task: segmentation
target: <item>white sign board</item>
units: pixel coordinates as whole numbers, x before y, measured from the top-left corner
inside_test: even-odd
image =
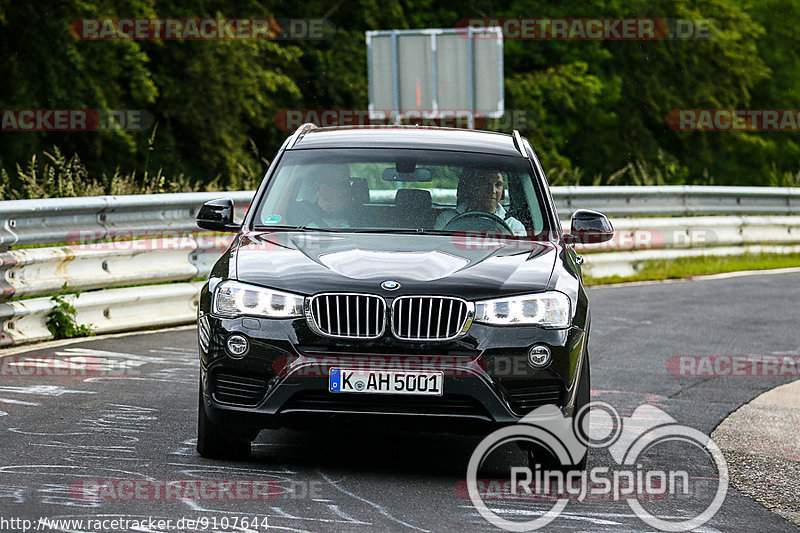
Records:
[[[459,116],[500,118],[504,111],[503,89],[503,44],[501,28],[466,28],[453,29],[393,30],[366,32],[369,90],[369,117],[382,119],[393,116],[399,121],[406,117],[437,118]]]

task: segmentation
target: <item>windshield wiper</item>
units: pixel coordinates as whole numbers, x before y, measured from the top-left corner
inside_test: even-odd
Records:
[[[349,228],[322,228],[310,227],[306,225],[295,226],[275,225],[257,225],[254,229],[261,231],[281,230],[282,231],[298,231],[302,232],[309,231],[332,232],[340,232]]]
[[[367,233],[404,234],[423,234],[438,233],[438,230],[430,230],[423,228],[347,228],[342,231],[350,231],[356,233]]]
[[[421,228],[324,228],[310,227],[306,225],[295,226],[275,225],[265,226],[261,225],[254,228],[260,231],[269,231],[274,230],[287,231],[310,232],[345,233],[389,234],[429,235],[452,235],[454,231],[448,230],[440,230]]]

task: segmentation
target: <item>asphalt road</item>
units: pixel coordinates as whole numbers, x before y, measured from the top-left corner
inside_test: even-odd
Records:
[[[3,375],[0,384],[0,531],[22,531],[15,519],[154,519],[138,531],[178,531],[155,520],[205,517],[210,522],[182,530],[245,531],[232,526],[238,517],[258,521],[252,531],[263,531],[264,520],[277,531],[458,531],[493,530],[458,489],[478,437],[420,434],[364,428],[306,432],[285,430],[261,433],[249,458],[240,462],[204,460],[194,452],[198,374],[194,330],[180,330],[83,341],[65,346],[31,351],[31,355],[90,357],[101,365],[91,377]],[[664,410],[678,422],[708,434],[731,412],[764,391],[793,379],[789,377],[678,377],[667,372],[667,360],[675,355],[800,355],[800,314],[795,296],[800,292],[800,274],[795,273],[590,289],[593,323],[591,340],[593,399],[607,401],[627,417],[638,404],[647,403]],[[122,500],[110,493],[96,501],[77,489],[107,479],[148,480],[154,486],[165,480],[269,480],[274,490],[266,500],[255,501],[245,493],[235,500],[216,498],[211,501],[142,496],[144,501]],[[572,501],[547,530],[594,531],[653,531],[622,501]],[[730,487],[721,510],[699,531],[794,531],[798,528]],[[665,466],[695,472],[710,471],[702,457],[676,448],[649,458]],[[549,504],[525,501],[497,501],[490,506],[511,520],[529,519],[549,509]],[[648,503],[650,510],[669,520],[689,516],[703,496]],[[87,524],[61,525],[60,531],[106,531],[123,529]],[[597,449],[590,456],[590,466],[614,466],[606,450]],[[510,449],[496,464],[519,459]]]

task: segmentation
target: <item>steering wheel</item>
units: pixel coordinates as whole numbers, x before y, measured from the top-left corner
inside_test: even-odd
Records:
[[[444,226],[443,230],[498,230],[508,235],[514,235],[513,231],[502,218],[494,214],[481,211],[469,211],[462,214],[457,215]]]

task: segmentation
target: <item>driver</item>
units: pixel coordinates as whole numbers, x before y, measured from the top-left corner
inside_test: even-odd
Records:
[[[514,235],[526,236],[526,229],[520,221],[513,217],[507,215],[506,211],[500,202],[504,199],[505,188],[503,176],[500,171],[489,169],[466,169],[460,180],[457,195],[457,205],[455,209],[449,209],[440,214],[435,223],[435,229],[442,229],[452,220],[459,215],[469,212],[478,211],[494,214],[504,221]]]
[[[352,228],[354,203],[352,195],[351,180],[348,165],[339,164],[322,166],[312,180],[316,196],[315,202],[303,201],[299,203],[293,217],[301,224],[310,227],[341,228]]]

